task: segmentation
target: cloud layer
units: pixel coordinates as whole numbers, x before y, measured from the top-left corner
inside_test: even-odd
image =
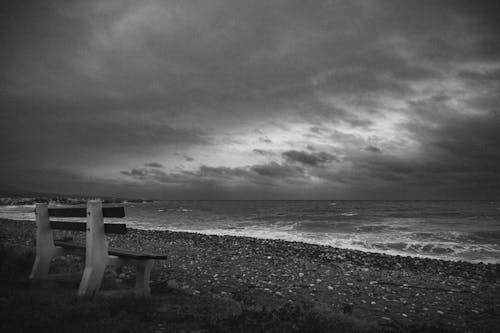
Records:
[[[500,142],[500,61],[498,1],[438,1],[200,1],[147,1],[136,2],[120,1],[79,1],[7,2],[0,16],[0,39],[4,47],[0,55],[0,129],[3,158],[0,167],[0,186],[15,186],[30,190],[166,198],[191,198],[410,199],[491,199],[500,197],[500,155],[497,147]]]

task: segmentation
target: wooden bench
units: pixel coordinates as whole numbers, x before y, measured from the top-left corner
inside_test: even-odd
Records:
[[[125,234],[127,230],[124,223],[104,223],[103,218],[108,217],[120,218],[125,216],[124,207],[102,207],[101,200],[92,200],[87,203],[87,208],[48,208],[47,204],[37,202],[35,210],[37,227],[36,238],[36,256],[30,279],[35,280],[49,280],[56,277],[49,273],[51,260],[55,257],[75,252],[85,252],[85,266],[78,291],[78,296],[94,296],[100,288],[106,266],[113,266],[117,267],[127,264],[133,264],[137,267],[135,293],[146,297],[150,296],[149,282],[151,269],[156,259],[166,259],[166,255],[132,251],[116,248],[109,248],[105,233]],[[86,232],[86,240],[85,244],[76,243],[72,241],[54,241],[53,230],[69,230]],[[87,222],[72,222],[50,221],[49,217],[86,217]]]

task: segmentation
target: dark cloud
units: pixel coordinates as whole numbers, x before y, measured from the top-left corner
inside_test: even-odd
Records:
[[[496,69],[496,70],[480,72],[474,71],[464,71],[460,72],[458,76],[461,78],[469,79],[474,80],[485,81],[483,80],[489,81],[491,80],[496,81],[500,81],[500,69]]]
[[[184,160],[188,162],[191,162],[195,160],[194,158],[183,153],[175,152],[175,156],[179,156],[180,157]]]
[[[159,168],[164,168],[164,165],[160,163],[156,162],[150,162],[145,164],[146,167]]]
[[[274,162],[269,162],[271,163],[260,165],[255,165],[250,168],[250,170],[256,173],[261,176],[273,178],[283,178],[291,180],[304,177],[305,175],[303,168],[288,165],[284,165]]]
[[[368,127],[373,123],[370,119],[375,112],[372,110],[367,114],[363,111],[358,109],[354,111],[348,110],[345,109],[336,105],[327,104],[320,101],[308,101],[308,107],[303,110],[302,116],[316,124],[309,129],[311,133],[321,135],[330,131],[324,127],[324,123],[338,125],[343,123],[353,127]]]
[[[281,154],[288,161],[293,162],[297,162],[306,165],[311,166],[315,166],[326,163],[334,161],[338,161],[337,157],[331,154],[324,152],[310,153],[303,151],[289,150],[291,151],[286,151]]]
[[[169,174],[165,171],[154,168],[134,168],[129,171],[121,171],[122,175],[130,177],[134,179],[148,183],[172,183],[183,182],[174,175]]]
[[[381,149],[375,146],[370,145],[366,147],[365,150],[371,152],[377,153],[381,153],[382,151]]]
[[[271,151],[262,149],[253,149],[252,151],[256,154],[264,156],[271,156],[275,155],[275,153]]]
[[[122,175],[141,181],[149,182],[162,183],[203,184],[209,183],[215,185],[231,184],[235,183],[252,184],[257,184],[265,186],[271,186],[283,182],[287,183],[300,181],[306,177],[304,168],[273,162],[265,164],[260,164],[243,167],[229,168],[231,167],[213,167],[202,165],[197,171],[187,171],[167,173],[165,171],[152,168],[134,168],[129,171],[121,171]]]

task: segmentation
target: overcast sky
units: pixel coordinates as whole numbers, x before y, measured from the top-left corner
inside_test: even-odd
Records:
[[[189,1],[3,1],[0,16],[0,149],[0,186],[34,191],[175,199],[500,199],[500,1],[352,1],[259,1],[211,0]]]

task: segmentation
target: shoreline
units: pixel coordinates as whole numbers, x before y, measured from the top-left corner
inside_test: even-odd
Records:
[[[222,235],[282,240],[329,246],[372,253],[378,253],[396,256],[406,256],[453,261],[464,261],[473,263],[500,264],[500,250],[498,240],[498,225],[490,217],[496,216],[496,211],[483,216],[489,221],[487,226],[480,228],[465,226],[463,217],[455,231],[445,228],[439,223],[432,222],[429,228],[420,227],[413,223],[409,226],[396,227],[393,222],[382,222],[377,214],[374,220],[362,210],[358,212],[363,216],[361,220],[351,225],[349,219],[345,220],[339,216],[359,213],[341,213],[358,209],[358,207],[341,208],[338,213],[339,219],[334,219],[332,225],[322,220],[316,225],[316,219],[281,223],[275,228],[264,223],[240,223],[239,217],[222,224],[216,217],[214,221],[204,219],[207,223],[198,224],[188,216],[184,221],[184,211],[192,211],[197,208],[178,203],[172,206],[145,206],[147,211],[143,211],[142,205],[127,205],[129,214],[125,221],[129,227],[147,230],[164,230],[197,233],[208,235]],[[6,210],[0,214],[0,218],[19,220],[33,220],[33,205],[7,207],[25,207],[22,209]],[[163,224],[166,211],[173,214],[174,223]],[[463,213],[471,213],[470,208],[454,207],[454,209],[465,209]],[[131,211],[133,207],[139,207],[137,211]],[[432,214],[440,214],[438,210]],[[229,207],[221,206],[223,210]],[[78,220],[84,223],[84,218]]]
[[[382,254],[307,243],[236,236],[224,236],[185,232],[131,229],[127,234],[110,237],[110,245],[135,250],[161,252],[170,255],[167,260],[156,263],[152,273],[152,286],[157,289],[174,287],[193,294],[208,294],[231,298],[248,307],[278,307],[289,302],[305,301],[318,303],[332,310],[368,320],[378,324],[408,327],[424,323],[432,323],[453,331],[494,331],[500,324],[500,264],[475,263]],[[20,245],[34,248],[34,221],[0,220],[0,241],[4,244]]]
[[[414,254],[410,254],[406,252],[398,252],[395,250],[380,250],[349,247],[342,247],[324,243],[320,241],[316,242],[307,239],[305,240],[298,240],[281,238],[238,234],[211,232],[204,232],[204,230],[171,229],[165,228],[143,228],[134,226],[129,228],[131,229],[149,231],[155,232],[158,231],[160,232],[165,231],[181,233],[191,233],[209,236],[221,236],[258,239],[281,241],[295,243],[299,243],[337,248],[338,249],[353,251],[357,251],[369,254],[379,254],[397,257],[407,257],[421,259],[426,259],[447,261],[472,263],[473,264],[500,265],[500,259],[482,260],[481,259],[469,260],[450,257],[443,257],[421,254],[416,253]]]

